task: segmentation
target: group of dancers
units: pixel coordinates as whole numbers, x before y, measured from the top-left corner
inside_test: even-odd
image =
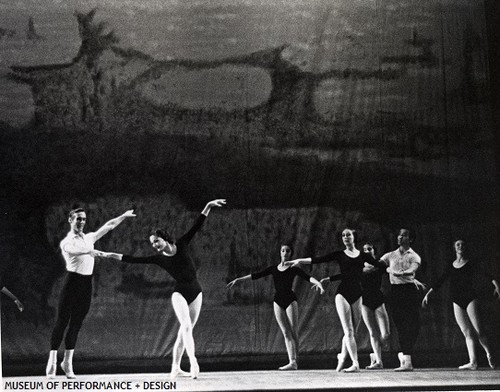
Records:
[[[236,278],[226,285],[229,290],[238,282],[272,275],[275,288],[274,314],[284,337],[289,362],[279,370],[298,370],[297,354],[299,341],[297,331],[298,309],[297,298],[291,287],[296,276],[308,281],[320,294],[324,293],[323,282],[341,280],[335,296],[335,303],[344,334],[336,371],[349,372],[360,371],[355,333],[361,317],[369,330],[372,351],[367,369],[383,369],[382,352],[390,334],[389,319],[381,286],[382,275],[387,272],[391,284],[390,307],[399,340],[400,351],[398,355],[400,365],[395,371],[413,371],[412,357],[420,326],[420,308],[427,305],[430,294],[437,290],[448,277],[451,282],[452,298],[456,320],[465,337],[470,361],[459,369],[477,370],[476,335],[486,353],[490,368],[495,368],[493,353],[481,323],[478,311],[478,295],[472,283],[480,272],[476,262],[468,260],[465,241],[459,239],[454,243],[456,258],[430,288],[422,301],[419,291],[426,286],[414,278],[422,259],[411,247],[416,235],[412,229],[405,227],[400,230],[397,238],[398,248],[377,259],[373,245],[368,243],[358,250],[356,229],[347,228],[342,231],[343,249],[323,256],[292,259],[293,247],[284,243],[280,249],[280,262],[261,271]],[[65,349],[61,367],[67,378],[74,378],[73,357],[79,331],[90,307],[92,288],[92,278],[95,257],[109,258],[128,263],[154,264],[168,272],[176,282],[171,299],[173,308],[180,325],[172,354],[171,379],[182,375],[197,379],[200,371],[195,352],[193,329],[198,319],[202,304],[202,289],[197,279],[196,269],[188,245],[203,224],[213,207],[221,207],[226,204],[225,198],[209,201],[188,232],[176,241],[164,230],[155,230],[148,239],[156,252],[154,256],[138,257],[93,249],[95,242],[126,219],[135,217],[134,211],[130,210],[107,222],[95,232],[85,234],[86,212],[79,208],[69,212],[70,231],[60,244],[61,252],[65,260],[67,272],[60,298],[56,323],[51,336],[51,348],[46,369],[46,377],[55,377],[57,369],[57,353],[64,337]],[[340,274],[318,280],[301,269],[301,265],[334,262],[340,267]],[[181,369],[181,359],[185,351],[189,359],[190,367],[189,373]],[[500,299],[500,289],[496,280],[491,278],[494,296]],[[349,357],[352,365],[345,365]]]

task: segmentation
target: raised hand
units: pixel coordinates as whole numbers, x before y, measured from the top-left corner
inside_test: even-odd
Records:
[[[207,203],[207,207],[221,207],[226,204],[226,199],[216,199]]]
[[[131,217],[136,217],[136,214],[135,214],[133,209],[129,210],[128,210],[121,215],[126,218]]]
[[[321,283],[319,282],[314,282],[312,288],[312,289],[316,289],[315,290],[320,292],[321,295],[324,294],[324,289]]]
[[[22,312],[23,312],[24,308],[24,306],[20,301],[16,299],[14,302],[18,308],[19,311]]]
[[[238,280],[239,279],[235,279],[231,281],[226,285],[227,286],[225,287],[229,289],[233,287]]]
[[[293,260],[285,261],[284,260],[283,265],[289,267],[297,267],[301,265],[300,260],[296,259],[297,260]]]
[[[425,290],[427,286],[423,283],[419,281],[416,279],[415,278],[413,282],[414,284],[418,290],[420,289]]]

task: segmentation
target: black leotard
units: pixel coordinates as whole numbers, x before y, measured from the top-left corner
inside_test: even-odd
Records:
[[[478,294],[474,287],[474,282],[481,273],[483,273],[480,269],[478,265],[472,262],[468,262],[459,268],[454,267],[453,263],[449,264],[446,270],[431,287],[436,290],[442,286],[449,277],[450,281],[451,295],[452,301],[465,310],[471,301],[478,298]]]
[[[380,268],[376,268],[368,271],[363,271],[361,282],[362,304],[372,310],[375,310],[382,305],[385,301],[384,295],[380,289],[382,280],[382,276],[385,271]],[[329,278],[331,282],[332,281],[342,280],[342,276],[340,273]]]
[[[172,256],[166,256],[161,253],[153,256],[143,257],[135,257],[124,255],[122,261],[130,263],[145,264],[155,264],[167,271],[177,283],[173,292],[179,292],[186,300],[189,304],[194,301],[198,295],[202,290],[197,278],[195,266],[187,248],[190,241],[202,225],[207,216],[200,214],[191,229],[175,243],[177,248],[176,254]]]
[[[380,268],[380,262],[374,260],[372,256],[361,251],[357,257],[350,257],[346,255],[344,251],[337,251],[324,256],[312,258],[311,264],[315,264],[333,261],[338,263],[341,270],[342,280],[337,290],[337,294],[341,294],[351,305],[361,297],[362,293],[361,282],[364,264],[365,262]]]
[[[283,271],[280,271],[277,266],[271,266],[259,272],[251,274],[251,278],[254,280],[270,275],[274,276],[273,277],[275,288],[274,302],[279,305],[282,309],[286,310],[287,308],[292,302],[297,300],[296,296],[292,289],[292,286],[295,276],[298,276],[309,282],[311,277],[301,269],[296,267],[290,267]]]

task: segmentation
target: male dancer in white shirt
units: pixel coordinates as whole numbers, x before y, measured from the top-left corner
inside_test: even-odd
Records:
[[[75,378],[72,363],[73,354],[79,332],[85,317],[90,307],[92,291],[92,277],[94,265],[94,259],[99,253],[94,247],[94,243],[129,217],[135,217],[133,210],[129,210],[117,217],[108,221],[95,232],[84,234],[83,230],[86,222],[86,214],[82,207],[69,211],[68,221],[70,225],[70,230],[66,237],[60,242],[60,248],[66,264],[67,273],[60,297],[57,320],[51,336],[51,349],[46,369],[46,377],[55,377],[57,366],[57,351],[63,339],[64,332],[68,326],[65,338],[65,352],[61,367],[67,378]]]
[[[420,303],[421,301],[417,286],[414,284],[415,280],[415,274],[421,263],[421,258],[410,246],[415,239],[415,234],[413,230],[406,228],[402,228],[399,232],[397,239],[399,247],[395,250],[385,254],[381,257],[380,261],[384,262],[388,267],[386,271],[389,275],[391,286],[391,306],[393,319],[398,332],[399,342],[401,352],[397,353],[400,361],[400,366],[394,370],[398,371],[409,371],[413,370],[412,359],[413,349],[417,339],[420,327]]]

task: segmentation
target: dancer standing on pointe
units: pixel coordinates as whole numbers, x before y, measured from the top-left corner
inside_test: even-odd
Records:
[[[500,290],[498,282],[482,271],[477,263],[469,260],[466,242],[460,239],[454,242],[454,246],[456,257],[454,261],[448,265],[445,271],[431,287],[425,296],[422,301],[422,307],[426,307],[428,303],[429,295],[436,290],[441,287],[446,280],[450,279],[451,294],[456,322],[459,326],[465,338],[469,359],[469,363],[458,367],[462,370],[476,370],[478,366],[476,354],[476,334],[481,345],[486,353],[489,365],[492,369],[496,368],[491,348],[484,330],[481,323],[479,312],[478,295],[474,287],[474,283],[482,273],[492,280],[490,281],[494,287],[493,296],[500,301]]]
[[[221,207],[226,204],[226,199],[218,199],[208,202],[190,230],[175,242],[168,234],[161,230],[155,230],[149,239],[152,247],[157,251],[157,255],[145,257],[136,257],[110,252],[99,252],[100,256],[119,260],[125,262],[139,264],[155,264],[167,271],[174,279],[176,283],[171,299],[174,311],[179,322],[180,326],[174,346],[171,372],[170,376],[173,380],[178,376],[188,376],[189,374],[181,370],[180,363],[185,349],[190,361],[190,376],[195,379],[199,374],[199,366],[195,354],[195,346],[193,336],[193,328],[198,320],[202,303],[202,290],[197,278],[195,266],[189,251],[188,246],[195,234],[202,226],[212,207]]]
[[[293,266],[297,266],[303,264],[315,264],[334,261],[339,265],[342,277],[342,281],[337,290],[335,301],[337,311],[344,331],[343,343],[346,347],[352,362],[352,366],[344,369],[344,363],[347,358],[342,353],[338,355],[338,362],[337,371],[350,372],[358,372],[360,368],[358,359],[357,346],[355,338],[355,326],[357,326],[361,317],[361,282],[364,264],[367,263],[379,267],[386,268],[374,259],[370,254],[364,253],[358,250],[355,245],[357,231],[347,228],[342,231],[342,238],[345,248],[343,251],[337,251],[321,257],[313,257],[297,259],[284,263]]]
[[[399,248],[393,251],[385,254],[379,259],[388,266],[387,271],[389,274],[391,286],[391,295],[392,315],[398,334],[400,350],[398,357],[400,361],[400,366],[394,371],[413,371],[412,359],[413,349],[417,340],[421,324],[420,315],[420,297],[418,292],[419,288],[415,283],[415,274],[421,264],[421,257],[410,247],[416,237],[414,231],[408,228],[401,228],[397,238]]]
[[[297,332],[298,318],[298,307],[297,298],[292,288],[295,277],[298,276],[307,281],[313,284],[313,288],[320,291],[320,295],[324,293],[321,283],[311,276],[299,268],[286,266],[285,262],[291,259],[293,251],[289,245],[282,245],[280,250],[281,260],[280,264],[268,267],[262,271],[236,278],[227,284],[227,288],[231,288],[238,282],[251,279],[256,280],[271,275],[273,279],[275,287],[274,304],[274,311],[276,319],[284,336],[287,351],[289,359],[289,363],[279,368],[279,370],[298,370],[297,358],[297,354],[299,343]]]
[[[68,221],[70,225],[70,230],[66,237],[60,242],[60,248],[66,264],[67,273],[60,298],[56,323],[51,336],[51,349],[46,369],[46,377],[55,377],[57,368],[57,351],[62,341],[67,326],[69,325],[65,338],[65,352],[61,367],[68,378],[75,378],[72,362],[75,347],[79,331],[90,307],[92,291],[92,277],[94,266],[94,259],[99,252],[94,249],[94,243],[129,217],[135,217],[133,210],[129,210],[118,217],[110,220],[95,232],[84,234],[83,230],[86,223],[86,214],[82,207],[69,211]]]

